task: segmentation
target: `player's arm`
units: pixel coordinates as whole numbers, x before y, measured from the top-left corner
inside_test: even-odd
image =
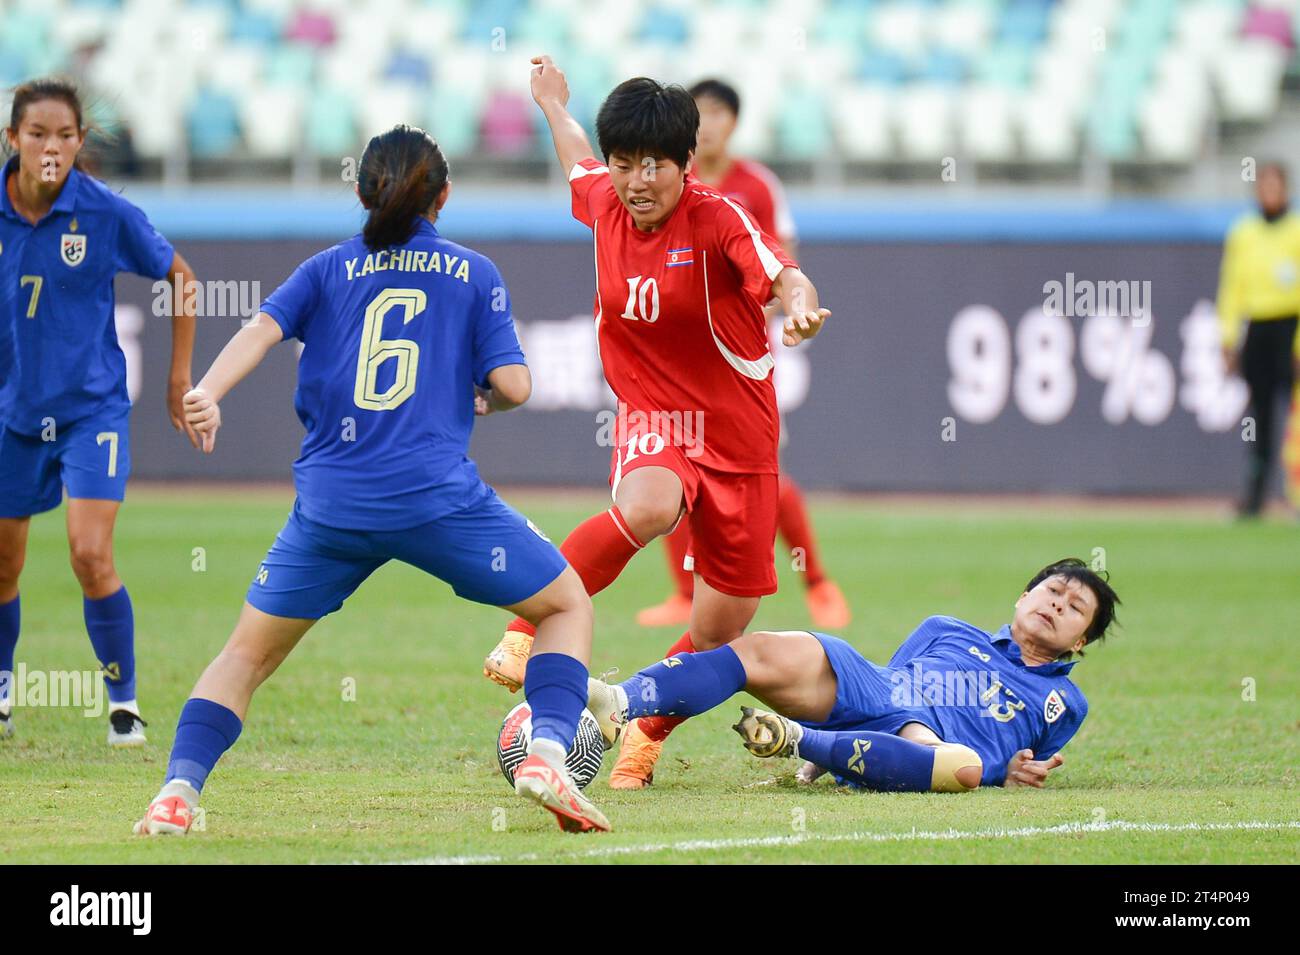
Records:
[[[530,372],[527,366],[522,364],[507,364],[493,369],[488,375],[489,388],[479,390],[475,400],[475,412],[479,415],[486,415],[495,412],[508,411],[525,404],[531,395],[532,385]]]
[[[547,120],[552,136],[556,154],[566,176],[579,161],[594,155],[593,149],[582,127],[567,110],[569,91],[564,74],[553,62],[549,56],[532,57],[533,68],[530,81],[532,96]]]
[[[832,313],[829,309],[819,307],[817,290],[811,281],[799,268],[786,266],[776,277],[772,286],[772,292],[780,301],[783,312],[787,316],[783,333],[783,344],[792,347],[817,335],[825,321]]]
[[[215,444],[216,433],[221,424],[219,403],[232,388],[257,367],[271,348],[283,339],[282,327],[266,312],[259,312],[250,322],[239,330],[226,345],[197,386],[184,395],[184,410],[188,423],[201,438],[203,452],[211,453]]]
[[[192,356],[196,330],[195,315],[195,300],[185,294],[186,288],[196,287],[188,283],[197,282],[196,275],[187,261],[179,253],[175,252],[165,280],[172,286],[172,349],[166,401],[170,420],[175,430],[183,430],[194,447],[199,447],[199,438],[186,420],[183,401],[185,394],[192,389]]]
[[[1063,757],[1057,752],[1046,760],[1035,760],[1033,750],[1026,749],[1017,752],[1008,763],[1006,777],[1003,784],[1005,788],[1029,787],[1042,788],[1050,772],[1063,764]]]

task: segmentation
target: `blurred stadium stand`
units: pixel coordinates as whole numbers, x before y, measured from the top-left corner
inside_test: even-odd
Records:
[[[1269,145],[1261,130],[1300,130],[1300,67],[1294,54],[1300,11],[1298,0],[653,0],[643,3],[572,0],[3,0],[0,4],[0,79],[6,86],[43,73],[64,72],[81,80],[93,98],[95,121],[118,138],[100,150],[103,174],[168,181],[323,181],[372,134],[400,120],[424,125],[441,141],[458,180],[544,182],[556,176],[544,125],[527,92],[526,58],[548,51],[568,74],[574,114],[590,128],[601,98],[621,79],[640,73],[687,84],[706,74],[724,76],[742,91],[745,109],[733,148],[768,162],[793,184],[833,187],[936,180],[935,167],[946,156],[970,163],[971,180],[1165,191],[1204,196],[1240,194],[1238,139]]]

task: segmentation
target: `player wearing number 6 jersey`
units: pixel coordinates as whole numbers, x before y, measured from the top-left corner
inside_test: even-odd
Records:
[[[251,583],[243,610],[227,645],[201,676],[182,711],[164,785],[136,830],[150,834],[186,832],[207,775],[240,733],[251,696],[318,619],[337,610],[368,576],[389,560],[401,560],[444,580],[466,599],[508,608],[537,626],[537,648],[523,681],[533,715],[530,753],[515,773],[516,792],[551,811],[566,831],[609,830],[609,823],[572,782],[563,764],[585,702],[592,621],[591,603],[579,579],[548,539],[482,481],[466,453],[475,413],[510,410],[528,399],[532,384],[514,328],[507,289],[492,261],[439,235],[433,221],[449,196],[448,167],[437,144],[422,130],[399,126],[369,141],[359,166],[357,193],[369,213],[364,232],[305,261],[226,346],[198,387],[185,397],[186,415],[210,453],[221,423],[220,400],[284,337],[303,341],[295,406],[307,430],[294,472],[297,497],[292,512]]]
[[[612,508],[577,527],[560,548],[593,594],[610,584],[637,550],[684,519],[690,521],[695,589],[689,630],[668,654],[718,647],[742,635],[763,595],[775,592],[774,546],[778,493],[778,416],[763,305],[776,295],[787,314],[783,342],[790,347],[816,334],[830,311],[818,307],[817,290],[773,237],[762,232],[746,209],[690,176],[700,114],[689,92],[645,78],[630,79],[614,89],[599,109],[596,126],[604,162],[596,160],[582,127],[568,114],[566,79],[547,56],[533,59],[532,93],[551,127],[556,152],[571,185],[573,215],[592,230],[596,286],[595,318],[603,373],[620,403],[611,464]],[[662,742],[675,723],[669,719],[648,720],[627,736],[609,781],[615,788],[639,788],[649,783]],[[489,679],[517,688],[530,648],[532,626],[517,618],[484,665]]]
[[[83,616],[94,652],[101,665],[109,699],[108,744],[117,747],[141,746],[147,741],[137,701],[133,607],[113,559],[113,530],[131,466],[126,363],[115,330],[114,277],[124,271],[171,282],[174,302],[184,302],[184,289],[193,279],[190,268],[140,210],[81,169],[80,156],[88,133],[74,86],[60,80],[34,80],[14,89],[6,146],[16,154],[4,164],[0,187],[0,740],[13,734],[12,676],[20,626],[19,578],[24,564],[31,516],[57,508],[68,491],[67,530],[72,566],[83,593]],[[175,428],[184,428],[182,397],[189,389],[194,323],[192,308],[173,312],[173,346],[166,402]]]

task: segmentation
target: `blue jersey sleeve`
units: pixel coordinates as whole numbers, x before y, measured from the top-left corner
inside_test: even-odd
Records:
[[[119,195],[116,199],[117,204],[118,232],[115,263],[116,271],[127,271],[154,279],[166,278],[175,254],[172,245],[152,225],[141,209]]]
[[[1059,719],[1051,723],[1045,723],[1043,731],[1034,749],[1034,760],[1046,760],[1061,750],[1077,732],[1088,712],[1088,703],[1081,693],[1076,689],[1066,697],[1066,709]]]
[[[262,303],[260,310],[270,315],[281,328],[284,339],[295,338],[305,342],[308,324],[317,307],[320,290],[320,255],[301,263],[285,282],[281,285]]]
[[[516,333],[509,294],[504,281],[495,265],[488,261],[490,285],[483,290],[474,324],[473,341],[473,379],[479,387],[488,388],[487,376],[494,368],[514,364],[527,364]]]
[[[945,634],[941,626],[942,617],[929,617],[921,623],[896,651],[889,661],[891,667],[902,666],[921,654],[938,639]]]

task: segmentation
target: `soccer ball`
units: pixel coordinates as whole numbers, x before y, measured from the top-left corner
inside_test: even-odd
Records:
[[[579,789],[583,789],[595,778],[601,767],[605,747],[599,724],[590,712],[584,709],[579,720],[575,740],[566,757],[566,767]],[[527,702],[521,702],[507,714],[497,736],[497,756],[500,769],[508,784],[513,788],[515,769],[525,760],[531,737],[531,710]]]

